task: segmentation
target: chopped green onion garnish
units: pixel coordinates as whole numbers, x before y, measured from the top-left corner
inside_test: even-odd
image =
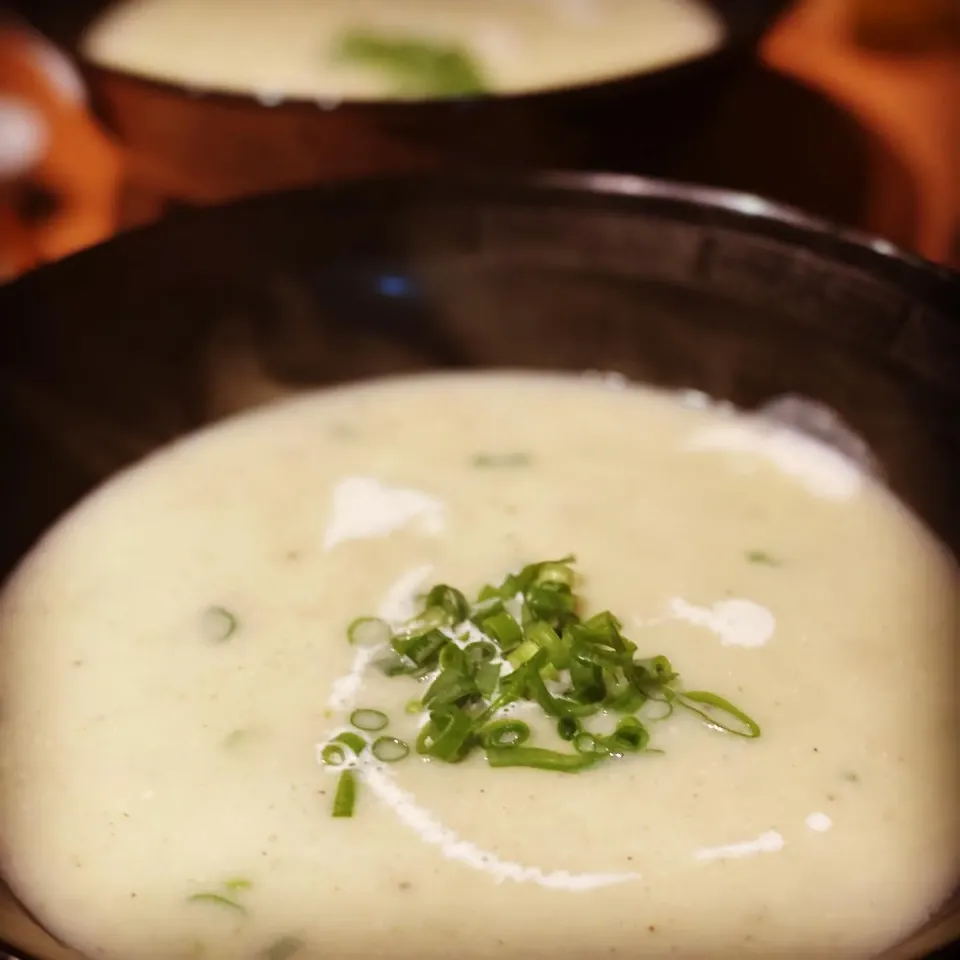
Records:
[[[501,668],[499,664],[487,662],[479,665],[476,669],[474,678],[480,696],[485,699],[490,699],[496,690],[500,678]]]
[[[557,734],[562,740],[569,741],[573,741],[581,732],[581,724],[576,718],[567,716],[559,719],[557,723]]]
[[[197,893],[188,897],[188,902],[203,903],[207,903],[216,905],[230,909],[240,913],[245,914],[246,910],[241,904],[225,896],[215,893]]]
[[[410,672],[410,664],[402,657],[394,651],[390,650],[385,653],[374,661],[374,666],[387,676],[392,677],[406,674]]]
[[[201,625],[204,636],[209,640],[215,643],[221,643],[230,639],[238,629],[239,623],[237,618],[232,612],[221,606],[212,606],[203,613]]]
[[[721,731],[749,738],[760,737],[761,729],[754,720],[730,702],[716,694],[706,691],[684,691],[674,694],[676,702],[702,717],[709,726]],[[732,726],[722,717],[725,714],[737,721],[738,726]]]
[[[382,619],[370,617],[362,617],[354,620],[349,626],[347,632],[348,639],[351,644],[359,646],[372,647],[384,645],[390,642],[393,632],[389,624]]]
[[[389,722],[387,714],[382,711],[364,708],[354,710],[350,717],[350,722],[354,727],[367,732],[376,732],[385,728]]]
[[[252,884],[248,879],[242,878],[233,878],[224,882],[224,887],[231,892],[235,892],[251,888]]]
[[[633,716],[628,716],[620,720],[614,733],[606,738],[606,745],[612,755],[622,755],[627,752],[638,752],[644,750],[649,742],[649,734],[643,724]]]
[[[341,745],[333,743],[329,743],[324,748],[321,754],[323,763],[334,766],[341,766],[346,762],[347,756],[345,749]]]
[[[578,772],[593,765],[603,757],[599,754],[585,754],[575,753],[571,754],[539,748],[521,746],[519,747],[487,747],[487,760],[492,767],[515,767],[520,766],[560,772]]]
[[[515,618],[505,611],[502,610],[481,620],[479,626],[483,633],[497,644],[503,653],[509,653],[520,645],[523,640],[523,631]]]
[[[420,733],[417,743],[418,753],[449,762],[457,762],[463,758],[472,745],[474,718],[464,710],[455,706],[448,706],[438,711],[431,712],[430,720]]]
[[[348,761],[349,752],[358,757],[367,747],[367,741],[359,735],[350,731],[343,731],[331,739],[321,752],[321,758],[326,765],[341,766]]]
[[[333,804],[332,816],[340,818],[353,817],[356,798],[356,785],[355,776],[352,770],[345,770],[340,773],[336,792]]]
[[[529,565],[495,585],[484,586],[473,603],[449,584],[437,584],[424,596],[422,613],[395,630],[377,618],[361,618],[352,625],[351,643],[362,628],[390,649],[376,664],[386,675],[430,680],[421,698],[407,702],[406,713],[429,713],[414,744],[418,755],[448,763],[457,763],[475,751],[483,751],[491,767],[525,767],[571,773],[630,754],[663,752],[651,747],[647,723],[666,720],[678,706],[694,713],[713,729],[750,739],[760,736],[760,725],[728,700],[710,691],[685,690],[671,661],[666,656],[639,657],[636,644],[622,634],[622,622],[607,610],[582,619],[571,556]],[[410,755],[410,745],[393,737],[379,737],[370,748],[365,738],[345,730],[328,741],[321,754],[322,762],[341,767],[368,749],[380,762],[395,762]],[[516,719],[497,719],[500,711],[518,702],[533,703],[554,722],[558,737],[572,746],[572,753],[531,746],[531,726]],[[334,807],[336,816],[352,816],[356,785],[352,771],[342,770]],[[350,724],[372,734],[387,727],[388,717],[384,712],[363,707],[350,714]],[[601,712],[616,717],[614,732],[603,736],[585,728],[584,720]]]
[[[333,738],[333,742],[346,745],[354,754],[359,756],[367,746],[367,741],[361,736],[351,731],[342,731]]]
[[[498,653],[497,647],[493,643],[485,641],[469,643],[464,649],[464,654],[468,662],[478,665],[487,663],[497,657]]]
[[[779,561],[770,554],[762,550],[751,550],[746,553],[746,557],[747,561],[754,564],[772,566],[780,566]]]
[[[527,661],[531,659],[540,652],[540,647],[534,640],[527,638],[513,651],[508,655],[507,659],[514,668],[518,668]]]
[[[506,720],[493,722],[483,729],[483,742],[486,747],[522,746],[530,737],[531,733],[529,726],[522,721]]]
[[[385,763],[392,763],[406,758],[410,752],[410,747],[403,741],[394,737],[388,737],[384,736],[377,739],[371,747],[371,752],[376,759]]]
[[[603,739],[598,737],[591,733],[585,731],[576,735],[573,739],[573,745],[575,750],[579,753],[587,755],[606,756],[609,751]]]
[[[439,608],[449,615],[451,623],[461,623],[466,619],[469,607],[466,597],[458,590],[444,584],[440,584],[433,587],[426,596],[426,609]]]

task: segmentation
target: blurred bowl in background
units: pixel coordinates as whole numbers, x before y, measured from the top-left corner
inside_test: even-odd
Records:
[[[80,51],[79,37],[106,5],[102,0],[21,0],[23,16],[77,57],[87,81],[96,113],[128,153],[131,179],[146,190],[189,203],[209,203],[249,194],[306,185],[326,180],[442,167],[623,169],[620,156],[643,154],[650,172],[669,168],[671,156],[679,155],[715,109],[740,68],[749,63],[759,41],[789,4],[789,0],[707,0],[725,24],[724,44],[710,53],[663,68],[592,84],[520,95],[486,97],[476,100],[348,101],[326,107],[314,101],[262,99],[251,96],[200,91],[104,68],[88,61]]]

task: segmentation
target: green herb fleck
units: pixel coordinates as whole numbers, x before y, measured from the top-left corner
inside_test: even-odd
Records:
[[[746,553],[746,558],[749,563],[774,567],[780,566],[780,561],[766,551],[760,550],[751,550]]]
[[[239,622],[237,618],[232,612],[221,606],[210,606],[201,616],[201,628],[205,638],[215,643],[226,642],[235,634],[239,626]]]
[[[357,435],[357,431],[356,427],[350,424],[342,423],[335,423],[330,426],[329,430],[330,436],[336,439],[343,440],[353,440]]]
[[[352,30],[343,35],[334,45],[333,52],[335,59],[378,70],[389,77],[397,86],[398,92],[403,95],[423,97],[457,97],[482,95],[488,88],[479,65],[468,50],[457,44],[445,44],[414,37],[391,36],[362,30]]]
[[[303,941],[295,937],[282,937],[269,946],[262,954],[264,960],[287,960],[299,951],[304,945]]]
[[[254,734],[254,730],[249,728],[235,729],[223,739],[222,744],[223,748],[231,749],[249,741]]]
[[[246,909],[238,902],[220,894],[207,892],[194,894],[188,897],[188,902],[213,904],[233,910],[242,914],[246,914]]]
[[[473,466],[479,468],[517,468],[529,466],[532,460],[529,454],[520,451],[500,454],[486,453],[481,453],[474,456],[472,460]]]
[[[222,887],[225,893],[205,892],[194,894],[187,898],[189,902],[214,904],[243,914],[247,912],[245,907],[235,899],[236,894],[249,889],[252,885],[250,881],[244,878],[230,878],[222,883]]]

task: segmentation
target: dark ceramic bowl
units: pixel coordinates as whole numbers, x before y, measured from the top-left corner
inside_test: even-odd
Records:
[[[750,61],[757,42],[792,0],[708,0],[727,25],[727,41],[717,52],[666,68],[596,84],[530,95],[484,98],[472,101],[348,102],[326,110],[313,101],[286,100],[269,106],[252,96],[228,95],[156,82],[86,63],[77,48],[82,29],[106,6],[104,0],[20,0],[14,3],[32,23],[76,57],[87,80],[96,112],[128,152],[132,179],[141,188],[183,202],[204,203],[335,179],[446,166],[624,169],[622,157],[643,155],[646,171],[669,169],[671,157],[678,155],[716,107],[738,70]]]
[[[374,181],[259,198],[222,208],[190,211],[38,271],[0,290],[0,504],[0,576],[5,575],[47,526],[88,491],[156,447],[220,417],[289,392],[367,377],[438,368],[498,367],[613,370],[663,387],[696,388],[749,409],[788,392],[828,403],[869,444],[890,485],[960,555],[960,277],[897,251],[884,242],[847,234],[752,197],[627,177],[563,175],[527,179]],[[79,960],[49,940],[7,893],[0,897],[0,938],[17,957],[33,960]],[[960,896],[909,943],[883,960],[916,960],[947,944],[960,931]]]

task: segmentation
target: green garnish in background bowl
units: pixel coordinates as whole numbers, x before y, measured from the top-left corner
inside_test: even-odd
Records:
[[[411,36],[394,35],[358,29],[345,32],[333,45],[333,55],[336,61],[377,70],[394,82],[398,93],[407,96],[448,98],[478,96],[489,92],[489,88],[477,59],[464,47],[455,43],[444,43]]]

